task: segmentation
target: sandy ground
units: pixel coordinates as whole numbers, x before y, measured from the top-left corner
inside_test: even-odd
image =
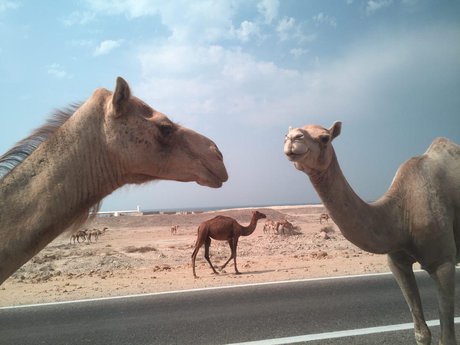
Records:
[[[86,226],[90,228],[110,228],[95,242],[69,243],[70,234],[64,234],[51,243],[0,286],[0,306],[30,304],[132,294],[136,294],[273,281],[280,281],[318,277],[383,272],[388,272],[385,256],[366,253],[345,240],[331,220],[320,225],[319,216],[325,210],[321,207],[305,206],[257,208],[271,220],[289,220],[297,229],[293,234],[266,234],[263,230],[265,219],[260,220],[253,235],[239,238],[237,264],[241,275],[236,275],[231,262],[218,276],[214,274],[205,260],[203,247],[199,252],[196,265],[198,280],[192,277],[191,256],[196,238],[197,227],[202,222],[219,214],[226,215],[234,218],[244,226],[250,222],[252,209],[225,210],[195,214],[128,216],[97,218]],[[231,254],[227,242],[212,241],[210,250],[212,263],[222,265]],[[177,234],[172,236],[170,229],[171,225],[180,225]]]

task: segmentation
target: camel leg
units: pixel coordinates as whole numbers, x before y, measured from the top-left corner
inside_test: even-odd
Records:
[[[211,262],[209,254],[209,250],[211,242],[211,238],[209,237],[207,237],[205,241],[205,258],[208,262],[210,266],[215,274],[219,274],[218,273],[215,269]]]
[[[404,256],[396,253],[396,254],[388,254],[388,264],[400,288],[412,314],[414,324],[415,338],[418,345],[430,345],[431,341],[431,333],[425,321],[420,296],[415,277],[412,268],[412,264],[410,261],[406,260]]]
[[[225,264],[221,266],[220,270],[223,270],[226,266],[233,258],[233,239],[229,239],[231,240],[228,240],[228,243],[230,248],[231,254],[229,258],[225,263]]]
[[[198,278],[195,271],[195,265],[196,257],[200,249],[204,242],[202,237],[199,232],[198,234],[197,241],[196,240],[195,248],[192,254],[192,260],[193,274],[194,278]]]
[[[441,334],[439,345],[456,345],[454,319],[454,306],[455,284],[455,265],[451,262],[446,262],[438,267],[430,273],[431,276],[436,283],[438,292],[438,301],[440,318]]]
[[[234,262],[235,273],[238,274],[242,274],[238,271],[237,266],[236,260],[237,254],[237,249],[238,241],[238,237],[237,237],[233,239],[232,254]]]

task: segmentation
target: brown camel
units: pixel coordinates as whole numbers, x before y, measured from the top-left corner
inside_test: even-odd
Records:
[[[209,249],[212,239],[220,241],[228,241],[231,251],[231,255],[227,262],[219,269],[223,270],[232,258],[234,261],[234,265],[236,274],[240,274],[237,268],[236,259],[238,240],[240,236],[248,236],[252,234],[256,228],[258,219],[266,218],[265,214],[255,211],[254,210],[249,226],[241,226],[236,220],[230,217],[222,216],[217,216],[200,224],[198,228],[196,244],[192,256],[193,277],[197,278],[195,271],[195,261],[199,250],[204,243],[205,247],[205,257],[215,274],[218,274],[210,260],[209,253]]]
[[[88,230],[86,229],[84,230],[78,230],[75,232],[71,234],[69,243],[73,243],[75,244],[76,242],[80,243],[80,237],[82,240],[82,242],[85,242],[88,234]]]
[[[16,270],[71,225],[77,227],[85,221],[92,210],[96,209],[103,198],[127,183],[141,184],[153,180],[195,181],[199,184],[217,188],[228,178],[221,153],[211,140],[191,130],[174,123],[165,116],[131,94],[129,86],[123,78],[118,78],[114,93],[104,89],[97,89],[87,101],[67,112],[58,112],[53,119],[0,158],[0,285]]]
[[[290,129],[285,139],[284,152],[295,167],[308,175],[333,220],[347,239],[362,249],[373,253],[388,254],[389,265],[400,287],[412,313],[417,344],[424,345],[431,343],[431,333],[425,321],[418,289],[412,267],[413,263],[419,262],[437,284],[441,329],[440,345],[456,345],[454,325],[455,264],[460,260],[460,147],[445,138],[437,138],[423,155],[409,160],[400,167],[388,191],[378,201],[368,204],[358,197],[349,185],[340,168],[331,141],[341,133],[341,123],[337,122],[329,129],[313,125],[300,128]]]
[[[326,221],[327,224],[329,219],[330,218],[328,214],[326,213],[322,213],[320,216],[320,223],[321,225],[323,220]]]

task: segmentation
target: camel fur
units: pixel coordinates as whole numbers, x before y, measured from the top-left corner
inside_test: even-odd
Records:
[[[412,266],[415,262],[419,262],[437,284],[441,331],[440,345],[456,345],[454,322],[455,266],[460,260],[460,147],[445,138],[437,138],[423,155],[409,159],[399,168],[389,189],[381,198],[372,203],[366,203],[357,196],[346,180],[339,166],[334,149],[331,143],[341,133],[341,122],[336,122],[329,130],[315,124],[299,128],[291,128],[285,138],[284,152],[289,160],[293,162],[296,168],[306,173],[334,221],[348,240],[369,253],[388,254],[389,265],[402,291],[413,317],[416,342],[420,345],[431,344],[431,335],[424,318],[421,301]]]

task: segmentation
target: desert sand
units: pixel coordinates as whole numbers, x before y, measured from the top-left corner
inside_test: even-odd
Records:
[[[233,209],[191,214],[159,214],[139,216],[99,217],[84,226],[88,228],[109,229],[95,242],[70,243],[70,233],[65,233],[51,243],[0,286],[0,306],[7,306],[86,299],[104,297],[191,289],[321,277],[384,272],[388,271],[385,256],[364,252],[346,240],[332,221],[320,223],[320,214],[326,211],[322,206],[287,206],[283,207],[256,208],[271,220],[289,220],[297,229],[289,234],[263,233],[265,219],[260,220],[253,235],[240,238],[237,256],[238,269],[242,274],[236,276],[232,262],[218,275],[214,274],[204,258],[204,248],[200,250],[197,259],[197,280],[192,276],[191,256],[196,238],[197,227],[200,223],[217,215],[226,215],[234,218],[243,225],[247,225],[255,208]],[[210,252],[213,265],[222,265],[231,254],[227,242],[212,241]],[[179,225],[177,234],[173,235],[170,230],[172,225]]]

